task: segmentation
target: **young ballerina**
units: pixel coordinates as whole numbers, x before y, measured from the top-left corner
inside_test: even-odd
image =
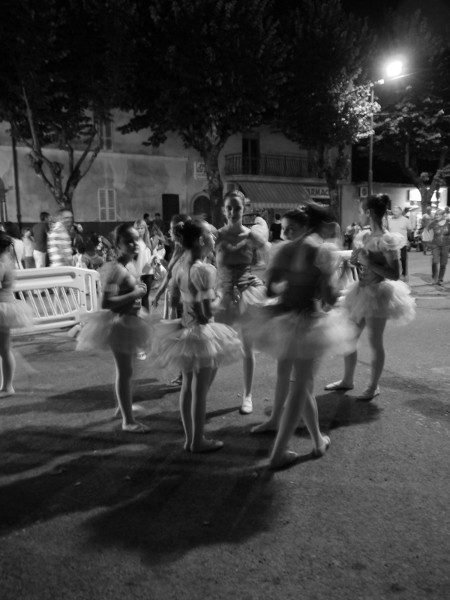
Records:
[[[149,349],[152,329],[148,313],[142,310],[142,300],[146,292],[146,286],[139,280],[133,264],[133,258],[139,251],[139,235],[135,228],[128,224],[120,224],[115,231],[115,244],[118,257],[116,261],[106,263],[101,269],[102,291],[102,310],[87,316],[77,341],[77,350],[112,350],[116,368],[115,390],[122,421],[122,430],[134,433],[146,433],[150,430],[146,425],[135,420],[133,413],[132,392],[133,358],[138,352]]]
[[[227,220],[227,225],[219,229],[216,244],[216,257],[219,280],[218,294],[221,298],[215,320],[232,325],[245,321],[249,307],[261,304],[266,300],[265,288],[263,282],[253,274],[251,268],[254,249],[266,247],[266,240],[257,231],[253,231],[242,224],[245,197],[242,192],[236,190],[226,194],[224,202],[224,209]],[[252,394],[252,388],[255,364],[254,352],[249,337],[243,334],[244,357],[243,362],[244,379],[243,400],[240,410],[241,414],[249,414],[253,411]]]
[[[237,360],[242,356],[242,345],[236,332],[230,326],[212,322],[211,301],[215,298],[216,268],[203,260],[213,247],[212,235],[205,225],[187,221],[180,229],[183,247],[185,251],[181,259],[182,265],[176,270],[175,279],[180,290],[183,307],[182,319],[161,321],[156,333],[152,354],[155,360],[155,365],[165,368],[179,368],[182,372],[182,385],[180,395],[180,410],[185,436],[184,449],[193,453],[215,451],[223,447],[222,441],[205,438],[204,429],[207,395],[218,366]]]
[[[4,231],[0,231],[0,350],[2,381],[0,389],[0,398],[10,396],[16,394],[13,386],[16,362],[12,349],[11,338],[11,328],[20,328],[31,327],[33,324],[33,314],[31,309],[25,302],[16,300],[12,291],[12,287],[14,278],[13,271],[13,263],[11,257],[10,251],[13,241]]]
[[[284,215],[282,222],[284,237],[291,240],[282,246],[273,258],[267,274],[268,296],[279,295],[279,303],[258,309],[246,327],[252,331],[256,347],[276,357],[278,362],[274,408],[271,417],[264,423],[252,429],[253,433],[268,431],[278,431],[270,458],[270,467],[275,470],[296,462],[298,454],[287,448],[290,439],[302,416],[313,442],[313,456],[322,457],[330,445],[330,438],[320,433],[317,407],[313,391],[315,374],[322,355],[327,351],[349,352],[354,342],[354,332],[350,322],[335,311],[326,312],[323,308],[333,306],[339,295],[336,278],[337,259],[333,253],[331,244],[319,243],[309,227],[308,208],[302,211],[291,211]],[[290,375],[293,368],[295,377],[291,382]]]
[[[359,221],[362,228],[370,224],[370,229],[363,230],[355,238],[351,262],[359,267],[360,279],[349,287],[345,294],[343,304],[358,327],[358,338],[366,326],[368,333],[368,339],[372,353],[370,381],[367,387],[356,399],[363,401],[369,401],[380,394],[378,383],[384,367],[385,355],[383,336],[387,320],[394,319],[401,323],[411,322],[415,315],[415,305],[408,286],[400,280],[400,249],[404,243],[400,235],[385,231],[382,224],[387,210],[389,199],[384,195],[370,197],[361,201],[359,211]],[[343,378],[325,386],[325,390],[330,391],[354,389],[354,374],[357,362],[357,351],[345,356]]]

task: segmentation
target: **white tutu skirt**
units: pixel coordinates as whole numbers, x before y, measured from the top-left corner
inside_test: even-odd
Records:
[[[84,316],[81,330],[77,339],[77,350],[87,351],[94,350],[111,350],[127,354],[132,354],[150,350],[154,328],[150,320],[150,315],[142,308],[138,315],[128,314],[118,314],[108,310],[101,310]]]
[[[358,281],[345,290],[342,305],[348,312],[351,318],[357,323],[361,322],[364,318],[371,317],[390,319],[394,320],[399,324],[405,324],[413,320],[415,316],[415,300],[411,295],[409,287],[403,281],[393,280],[384,280],[383,282],[362,286]]]
[[[301,311],[287,311],[279,305],[267,306],[254,310],[251,317],[244,326],[244,334],[253,341],[255,348],[274,357],[278,360],[312,359],[320,359],[325,353],[344,355],[349,354],[355,350],[357,341],[357,333],[355,325],[343,309],[334,309],[328,312],[307,310]]]
[[[203,368],[215,368],[241,360],[243,354],[242,344],[236,331],[227,325],[213,322],[203,325],[196,324],[186,327],[182,326],[181,318],[176,320],[161,321],[156,327],[151,356],[155,366],[169,370],[190,372],[199,370]]]
[[[10,329],[29,328],[33,326],[34,317],[32,308],[23,301],[12,301],[10,302],[0,302],[0,329]]]

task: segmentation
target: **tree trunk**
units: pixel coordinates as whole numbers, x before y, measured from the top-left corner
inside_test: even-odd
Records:
[[[218,160],[221,148],[221,145],[208,145],[208,148],[204,152],[202,157],[205,162],[205,167],[208,184],[208,189],[210,200],[212,205],[213,225],[219,228],[224,225],[223,204],[223,184],[220,173]]]

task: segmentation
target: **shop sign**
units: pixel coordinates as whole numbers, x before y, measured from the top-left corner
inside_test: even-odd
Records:
[[[310,197],[311,198],[324,198],[329,199],[329,191],[328,187],[312,186],[304,186],[305,189]]]

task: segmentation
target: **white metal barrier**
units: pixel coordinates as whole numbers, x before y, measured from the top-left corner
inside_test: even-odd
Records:
[[[72,327],[80,322],[80,314],[94,312],[98,307],[99,275],[97,271],[70,267],[45,267],[47,268],[15,270],[15,279],[13,290],[18,300],[26,302],[32,309],[34,313],[35,321],[33,328],[27,329],[17,329],[12,331],[13,335],[28,334],[34,332],[50,331],[67,327]]]

